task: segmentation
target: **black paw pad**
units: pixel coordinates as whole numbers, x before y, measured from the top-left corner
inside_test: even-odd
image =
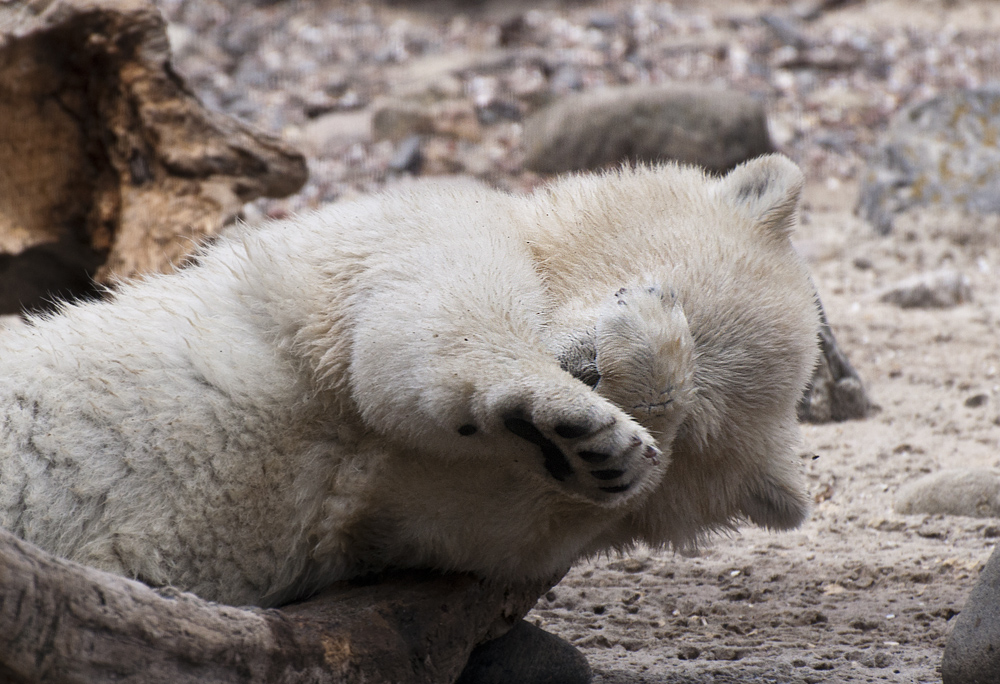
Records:
[[[512,416],[504,419],[504,425],[513,434],[539,446],[542,452],[545,467],[552,477],[561,482],[573,474],[573,469],[568,460],[555,443],[550,440],[532,423],[520,417]]]
[[[590,474],[595,478],[601,480],[611,480],[616,479],[625,474],[625,470],[613,469],[606,469],[604,470],[599,470],[591,471]]]
[[[555,426],[554,430],[557,435],[565,439],[573,439],[581,437],[588,434],[590,431],[588,425],[572,424],[560,424]]]
[[[471,436],[477,432],[477,427],[471,424],[467,424],[459,427],[457,432],[462,436]]]
[[[607,461],[612,455],[600,452],[583,450],[583,451],[577,452],[580,458],[589,463],[601,463]]]

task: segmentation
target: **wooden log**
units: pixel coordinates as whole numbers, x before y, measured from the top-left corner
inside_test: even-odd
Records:
[[[105,682],[155,684],[267,683],[271,684],[450,683],[456,680],[475,645],[505,633],[558,578],[532,586],[502,587],[466,575],[405,571],[364,582],[340,582],[308,601],[278,609],[239,608],[207,602],[191,594],[155,588],[52,556],[0,529],[0,681],[13,683],[98,684]]]

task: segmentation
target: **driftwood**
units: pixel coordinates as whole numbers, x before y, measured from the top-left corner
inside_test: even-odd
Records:
[[[526,613],[551,583],[513,589],[496,586],[467,576],[410,572],[393,574],[365,584],[342,582],[306,602],[279,609],[236,608],[207,602],[191,594],[162,590],[54,557],[0,529],[0,681],[21,684],[40,682],[94,684],[103,682],[157,684],[272,683],[452,683],[459,676],[475,644],[499,636]]]
[[[81,270],[104,284],[141,273],[167,271],[190,255],[198,240],[214,235],[237,215],[244,203],[261,196],[285,196],[298,190],[308,177],[303,156],[277,139],[225,115],[206,110],[171,67],[165,20],[147,0],[8,0],[0,3],[0,176],[0,255],[16,255],[35,245],[55,245],[44,256],[34,255],[33,273],[47,269],[38,265],[62,254],[74,255],[65,266],[79,279]],[[59,290],[58,263],[52,270],[55,288]]]

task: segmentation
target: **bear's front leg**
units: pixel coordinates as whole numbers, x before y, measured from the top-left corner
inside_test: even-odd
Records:
[[[420,459],[420,453],[432,453],[436,459],[491,459],[491,473],[497,464],[510,474],[540,478],[574,498],[615,507],[656,486],[666,464],[653,436],[625,412],[562,369],[544,343],[551,304],[546,289],[520,244],[497,236],[468,233],[462,239],[469,244],[460,249],[445,241],[423,246],[418,262],[451,266],[407,272],[405,280],[388,269],[355,301],[350,380],[352,398],[366,426]]]

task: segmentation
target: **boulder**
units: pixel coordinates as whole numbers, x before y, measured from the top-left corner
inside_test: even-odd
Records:
[[[910,208],[929,205],[954,206],[981,213],[1000,213],[1000,90],[957,90],[907,108],[896,115],[869,160],[867,169],[862,178],[857,210],[881,235],[892,231],[895,215]]]
[[[902,487],[897,494],[894,509],[901,514],[958,515],[972,517],[1000,517],[1000,471],[992,469],[949,469],[930,474]]]
[[[81,271],[104,285],[143,273],[168,271],[189,257],[200,240],[213,236],[236,217],[244,203],[262,196],[285,196],[298,190],[308,177],[304,157],[276,138],[225,115],[206,110],[171,66],[165,20],[148,0],[10,0],[0,4],[0,130],[0,254],[17,255],[38,245],[55,245],[27,256],[42,265],[38,283],[25,283],[26,290],[77,290]],[[0,302],[0,313],[10,313],[31,301]],[[13,259],[0,263],[0,277],[14,269],[26,270]],[[60,260],[71,273],[60,280]]]
[[[962,610],[955,619],[955,624],[946,646],[941,666],[943,684],[995,684],[1000,681],[1000,548],[996,548],[988,561]]]
[[[971,287],[970,280],[967,276],[952,269],[942,269],[920,274],[902,280],[885,287],[877,294],[879,301],[891,303],[903,308],[950,308],[971,300]]]
[[[699,165],[713,172],[722,173],[751,158],[774,151],[768,132],[764,105],[749,96],[730,91],[682,86],[629,86],[608,88],[566,96],[530,117],[524,124],[525,168],[542,173],[557,173],[601,168],[625,162],[674,160]]]

